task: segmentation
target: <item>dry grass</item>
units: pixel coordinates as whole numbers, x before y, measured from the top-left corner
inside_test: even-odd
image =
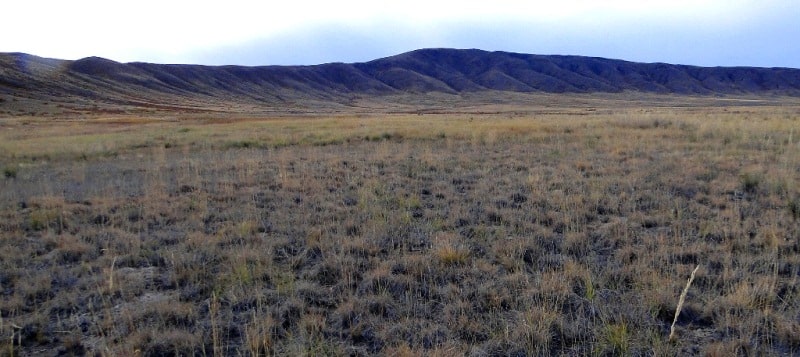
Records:
[[[680,296],[673,321],[672,326],[671,324],[670,331],[669,340],[673,341],[675,337],[675,326],[678,320],[679,315],[682,308],[685,302],[685,299],[692,282],[694,279],[696,273],[700,266],[698,265],[692,272],[688,280],[687,279],[687,284]]]
[[[0,162],[6,171],[0,182],[0,354],[203,355],[573,355],[800,354],[800,218],[799,108],[792,106],[714,107],[667,107],[661,107],[529,108],[498,109],[497,113],[401,114],[265,119],[119,118],[113,121],[58,122],[7,120],[0,129]],[[700,265],[675,324],[677,340],[668,339],[685,278]]]

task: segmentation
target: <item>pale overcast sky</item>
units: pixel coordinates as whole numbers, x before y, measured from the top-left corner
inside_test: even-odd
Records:
[[[561,54],[595,56],[646,62],[662,62],[708,66],[728,66],[737,65],[800,68],[800,0],[560,0],[556,1],[474,0],[449,1],[409,0],[387,2],[354,0],[332,1],[260,1],[238,0],[212,1],[158,0],[120,1],[106,0],[12,0],[3,5],[3,18],[0,22],[0,52],[24,52],[40,56],[66,59],[99,56],[122,62],[138,61],[172,63],[261,65],[312,64],[331,62],[361,62],[417,49],[434,47],[467,48],[541,54]]]

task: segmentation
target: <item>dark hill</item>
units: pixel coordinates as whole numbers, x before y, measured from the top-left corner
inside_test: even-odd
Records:
[[[777,95],[800,96],[800,70],[785,68],[723,67],[703,67],[657,63],[640,63],[593,57],[536,55],[476,50],[424,49],[357,64],[334,63],[311,66],[226,66],[170,65],[143,63],[121,63],[95,57],[72,61],[49,59],[18,53],[0,54],[0,96],[49,100],[75,100],[133,106],[155,106],[208,107],[210,103],[244,103],[262,106],[278,106],[309,102],[345,105],[357,97],[377,98],[404,93],[435,93],[458,94],[488,91],[567,93],[605,93],[636,92],[690,95]]]

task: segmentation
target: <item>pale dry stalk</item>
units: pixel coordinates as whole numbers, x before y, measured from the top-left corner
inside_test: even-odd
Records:
[[[669,339],[670,341],[674,340],[675,334],[675,325],[683,305],[685,301],[686,296],[697,271],[700,266],[698,265],[692,272],[688,280],[686,285],[681,294],[679,300],[676,310],[672,325],[671,324]]]

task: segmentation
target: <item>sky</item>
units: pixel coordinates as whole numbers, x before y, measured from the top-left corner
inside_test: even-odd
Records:
[[[800,0],[565,0],[551,1],[483,0],[437,1],[433,0],[373,1],[352,0],[330,1],[286,0],[276,1],[227,0],[223,1],[147,0],[130,1],[104,0],[28,0],[10,1],[3,5],[4,16],[0,24],[0,52],[23,52],[39,56],[72,60],[90,56],[99,56],[122,62],[185,63],[215,65],[306,65],[333,62],[362,62],[423,48],[476,48],[490,51],[593,56],[644,62],[660,62],[706,66],[800,67]]]

